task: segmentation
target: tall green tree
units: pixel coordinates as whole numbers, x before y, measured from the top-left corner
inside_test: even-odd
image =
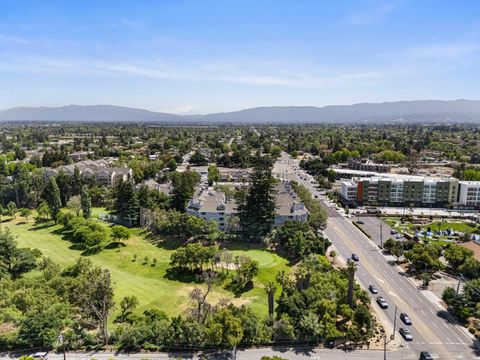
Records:
[[[85,319],[91,320],[92,324],[98,326],[100,330],[100,335],[104,345],[108,344],[109,335],[108,330],[108,321],[110,313],[114,306],[113,291],[110,274],[108,270],[96,267],[87,271],[81,279],[79,284],[76,289],[75,296],[76,303]]]
[[[86,185],[82,187],[80,199],[83,216],[86,220],[87,219],[91,216],[91,198]]]
[[[73,176],[72,185],[73,189],[73,194],[76,195],[80,195],[80,193],[82,189],[82,180],[80,170],[77,166],[75,166]]]
[[[250,179],[250,186],[244,197],[240,192],[237,198],[240,222],[240,224],[246,238],[251,240],[260,239],[271,231],[275,214],[275,205],[274,182],[272,175],[272,166],[270,161],[259,158]]]
[[[274,313],[274,300],[276,288],[274,283],[275,282],[271,281],[267,283],[265,287],[265,291],[267,295],[268,301],[268,308],[269,316],[272,317],[273,317]]]
[[[175,172],[172,177],[173,194],[172,199],[172,207],[179,211],[184,212],[188,201],[193,195],[196,187],[200,181],[200,174],[189,170],[182,173]]]
[[[217,166],[216,165],[212,165],[208,167],[208,182],[209,186],[212,186],[214,182],[216,182],[220,181],[220,172]]]
[[[54,177],[51,177],[47,186],[46,191],[45,197],[50,211],[51,218],[57,223],[60,212],[62,205],[59,188],[56,181]]]

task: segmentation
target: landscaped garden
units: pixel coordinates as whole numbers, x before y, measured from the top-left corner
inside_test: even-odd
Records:
[[[475,223],[468,220],[440,220],[420,219],[411,220],[398,217],[390,217],[386,219],[387,224],[400,234],[405,234],[407,238],[413,239],[416,236],[420,240],[427,242],[433,242],[441,245],[449,243],[453,243],[459,241],[468,241],[475,237],[479,231],[479,230]]]

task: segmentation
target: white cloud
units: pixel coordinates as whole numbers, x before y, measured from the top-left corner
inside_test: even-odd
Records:
[[[245,85],[274,86],[303,87],[315,88],[356,84],[363,84],[368,85],[387,77],[395,76],[395,72],[391,69],[360,69],[311,67],[307,65],[291,64],[267,64],[255,61],[238,63],[234,61],[207,61],[203,63],[187,64],[167,63],[158,61],[144,62],[96,61],[85,59],[24,58],[9,59],[3,56],[0,60],[0,71],[22,73],[31,73],[43,75],[57,75],[61,76],[80,75],[111,78],[126,77],[201,82],[221,82]]]
[[[163,112],[172,114],[183,115],[192,114],[193,106],[191,105],[180,105],[182,106],[178,106],[170,108],[165,108],[160,110],[160,112]]]
[[[425,59],[451,59],[460,58],[471,54],[479,50],[480,50],[480,44],[472,43],[454,43],[450,44],[442,44],[432,45],[418,46],[404,50],[404,54],[412,58]]]
[[[393,3],[389,3],[381,5],[375,8],[371,8],[351,13],[348,17],[350,22],[354,25],[365,25],[373,23],[381,20],[391,13],[397,9],[397,5]]]

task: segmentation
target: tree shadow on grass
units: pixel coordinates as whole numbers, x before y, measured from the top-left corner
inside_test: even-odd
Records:
[[[109,243],[103,248],[106,249],[114,249],[119,248],[126,247],[126,244],[122,242],[118,241],[113,241]]]
[[[143,235],[146,240],[156,246],[163,249],[168,250],[175,250],[182,246],[186,244],[186,240],[168,236],[163,236],[155,235],[150,232],[144,230],[144,231],[140,232],[140,235]]]
[[[185,283],[192,283],[199,284],[205,282],[198,276],[201,274],[200,272],[196,273],[189,272],[175,268],[170,267],[166,271],[164,278],[169,279],[167,280],[177,281]]]
[[[253,283],[252,281],[248,282],[245,286],[242,286],[238,284],[234,281],[233,281],[229,283],[223,288],[233,293],[235,298],[236,298],[240,297],[243,293],[247,292],[253,289]]]
[[[47,221],[43,222],[36,222],[33,227],[30,228],[29,231],[35,231],[49,228],[55,226],[55,223],[52,221]]]

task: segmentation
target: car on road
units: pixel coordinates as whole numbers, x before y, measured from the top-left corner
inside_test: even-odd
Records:
[[[408,315],[406,313],[402,313],[400,314],[400,318],[404,323],[404,324],[408,325],[412,325],[412,322]]]
[[[363,224],[365,223],[361,220],[357,220],[356,223],[359,224]]]
[[[433,358],[431,354],[429,352],[425,351],[421,351],[420,353],[420,357],[419,360],[433,360]]]
[[[359,260],[359,258],[357,254],[353,253],[352,252],[351,259],[358,262]]]
[[[376,302],[377,300],[378,305],[383,309],[387,309],[389,306],[388,302],[381,296],[378,296]]]
[[[370,286],[368,287],[371,293],[374,294],[378,294],[378,290],[375,286],[371,284],[372,285],[368,285]]]
[[[413,337],[410,331],[411,330],[409,330],[405,328],[400,328],[399,331],[403,338],[407,341],[412,341],[413,339]]]
[[[393,229],[390,231],[391,236],[392,235],[393,235],[397,234],[397,231]]]
[[[46,360],[48,359],[48,352],[46,352],[40,351],[42,352],[37,352],[31,355],[31,356],[33,359]]]

